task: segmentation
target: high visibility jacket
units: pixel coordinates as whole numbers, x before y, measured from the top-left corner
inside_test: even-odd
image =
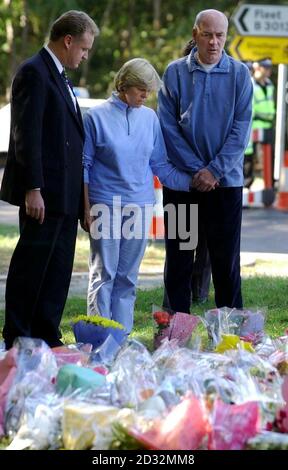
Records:
[[[254,90],[255,82],[251,77],[253,87],[253,91],[252,106],[252,119],[250,135],[248,144],[247,145],[244,155],[245,156],[249,156],[254,153],[253,142],[253,125],[252,127],[254,116]]]
[[[253,118],[252,129],[268,129],[273,127],[274,123],[275,111],[276,113],[274,98],[274,86],[270,80],[269,80],[265,86],[266,94],[263,88],[260,84],[255,81],[254,82],[253,110]]]

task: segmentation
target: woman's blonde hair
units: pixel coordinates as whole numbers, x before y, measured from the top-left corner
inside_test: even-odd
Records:
[[[114,81],[116,90],[119,92],[123,91],[130,87],[144,88],[150,91],[158,91],[160,88],[162,83],[160,78],[158,74],[154,68],[146,59],[140,58],[134,58],[134,59],[127,61],[120,69],[117,73]]]

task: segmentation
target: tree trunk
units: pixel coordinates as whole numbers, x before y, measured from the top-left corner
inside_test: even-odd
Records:
[[[161,27],[161,0],[153,0],[153,26],[154,30],[158,31]]]
[[[27,0],[22,0],[23,2],[23,12],[20,19],[20,23],[22,28],[21,41],[21,46],[20,57],[23,61],[27,54],[27,49],[28,29],[28,9]]]
[[[132,50],[131,45],[133,33],[134,26],[135,6],[135,0],[129,0],[129,9],[128,16],[129,14],[128,33],[129,33],[127,39],[127,47],[129,54],[130,58],[132,55]]]
[[[14,28],[11,17],[6,19],[5,24],[7,43],[7,52],[9,57],[8,64],[7,82],[6,87],[6,100],[9,101],[10,97],[10,86],[12,78],[15,72],[17,66],[16,61],[16,55],[14,37]],[[12,7],[12,0],[4,0],[4,4],[9,11]]]

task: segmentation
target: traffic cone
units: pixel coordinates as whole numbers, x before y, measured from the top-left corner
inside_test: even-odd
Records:
[[[249,188],[243,188],[243,192],[242,203],[243,207],[262,207],[263,205],[262,194],[262,190],[253,191],[248,189]]]
[[[288,152],[287,149],[284,153],[284,157],[282,167],[280,172],[279,187],[277,200],[276,205],[277,209],[286,211],[287,209],[288,211]]]
[[[260,190],[251,190],[247,188],[243,188],[242,206],[245,207],[253,207],[255,208],[270,207],[273,203],[275,199],[275,194],[273,189],[269,188],[264,188]]]
[[[266,143],[262,142],[264,138],[264,129],[254,129],[252,134],[254,142],[258,142],[261,146],[261,155],[263,171],[263,178],[264,188],[255,190],[252,184],[252,188],[243,188],[243,207],[270,207],[274,203],[275,199],[275,192],[273,186],[272,163],[272,147],[270,143]]]
[[[267,189],[272,189],[273,187],[272,163],[272,148],[271,144],[265,143],[262,144],[263,162],[263,173],[264,187]]]
[[[150,231],[150,238],[155,239],[164,239],[164,220],[163,201],[162,186],[160,182],[156,176],[154,176],[154,190],[156,202],[153,208],[153,216]]]

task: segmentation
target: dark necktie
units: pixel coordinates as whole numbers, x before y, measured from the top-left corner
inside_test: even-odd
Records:
[[[69,94],[74,106],[75,111],[77,112],[76,100],[72,85],[70,82],[68,77],[64,68],[61,74],[62,79],[63,77],[64,82]]]
[[[64,68],[63,69],[63,70],[61,74],[62,77],[67,88],[69,92],[72,91],[68,77]]]

